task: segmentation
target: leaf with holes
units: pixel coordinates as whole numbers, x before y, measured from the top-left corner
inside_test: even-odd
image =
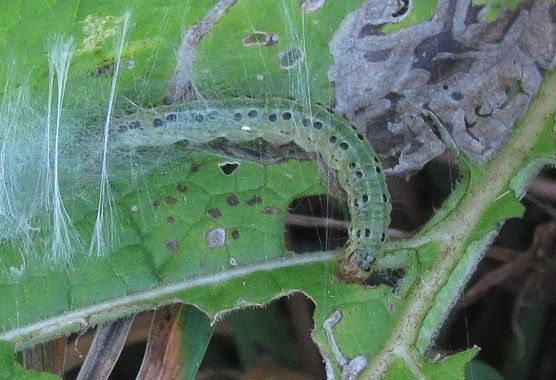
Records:
[[[113,50],[125,19],[122,5],[88,1],[39,3],[30,13],[22,13],[23,6],[6,7],[1,32],[2,57],[17,63],[2,74],[7,90],[0,108],[1,129],[0,170],[0,212],[3,243],[0,249],[0,339],[14,342],[17,349],[108,320],[179,301],[195,305],[215,321],[231,310],[264,304],[297,290],[306,293],[316,304],[314,337],[326,360],[329,378],[445,378],[447,373],[462,378],[464,365],[475,349],[430,362],[425,353],[454,300],[503,221],[522,212],[517,200],[538,167],[554,160],[553,121],[554,75],[550,76],[528,117],[508,139],[504,150],[483,166],[470,164],[461,167],[465,175],[438,215],[413,239],[390,243],[388,252],[373,264],[379,281],[374,288],[337,282],[335,255],[329,252],[296,255],[284,249],[284,219],[292,198],[325,192],[322,177],[311,162],[296,160],[267,165],[236,157],[198,153],[205,148],[175,141],[108,153],[111,164],[102,170],[104,120],[120,120],[138,114],[153,114],[150,105],[159,106],[165,94],[172,100],[184,95],[203,95],[224,103],[223,95],[241,95],[294,97],[309,108],[311,99],[327,103],[332,93],[327,77],[328,43],[345,16],[362,2],[285,1],[270,5],[251,0],[240,0],[226,12],[211,12],[216,1],[199,4],[184,13],[183,4],[160,2],[137,2],[124,48]],[[219,140],[216,147],[264,160],[289,155],[291,151],[257,141],[238,150]],[[101,257],[89,256],[75,237],[85,237],[85,246],[94,230],[107,237]],[[73,256],[66,262],[45,261],[52,247],[44,242],[62,241]],[[201,20],[190,32],[194,34],[192,51],[178,47],[182,30]],[[74,37],[74,60],[63,60],[72,46],[66,41],[49,43],[54,34]],[[184,75],[173,75],[175,50],[182,69],[196,67]],[[15,371],[11,354],[1,356],[8,377]],[[307,140],[317,145],[310,151],[328,155],[327,142]],[[127,119],[124,130],[145,131],[137,120]],[[109,130],[109,138],[122,138],[118,127]],[[59,133],[46,134],[44,126],[61,127]],[[300,15],[311,4],[322,7],[313,12]],[[381,215],[368,225],[379,225],[386,219]],[[52,73],[43,51],[48,46]],[[150,127],[162,127],[166,121],[159,119]],[[64,68],[69,68],[69,82],[65,84]],[[240,131],[249,132],[252,125],[241,125]],[[357,149],[351,158],[371,150]],[[112,74],[118,79],[111,94]],[[340,167],[339,178],[351,168]],[[373,185],[367,189],[380,190],[385,187]]]

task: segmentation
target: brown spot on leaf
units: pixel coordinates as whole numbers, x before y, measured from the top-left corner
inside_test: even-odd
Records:
[[[168,239],[167,241],[166,239],[165,245],[167,249],[173,252],[177,250],[179,247],[179,243],[177,240],[173,239]]]
[[[104,77],[111,76],[114,72],[116,66],[116,62],[112,60],[103,64],[104,65],[97,66],[96,71],[97,76],[100,77]],[[121,67],[128,68],[133,68],[134,66],[134,61],[120,61]]]
[[[175,219],[175,217],[170,215],[166,218],[168,224],[174,223]]]
[[[226,200],[227,204],[231,206],[236,206],[236,205],[240,204],[240,201],[236,194],[232,194],[228,196]]]
[[[108,76],[112,74],[114,70],[114,62],[110,62],[110,63],[105,64],[97,67],[96,72],[97,76],[99,77],[103,77]]]
[[[202,167],[204,165],[201,163],[195,163],[192,167],[191,171],[194,173],[198,172]]]
[[[186,186],[182,184],[178,184],[176,187],[177,191],[183,193],[187,192],[188,190],[187,186]]]
[[[266,206],[263,211],[264,214],[281,214],[282,212],[282,211],[279,207],[271,205],[272,206]]]
[[[168,204],[175,204],[177,202],[176,198],[175,198],[171,196],[167,196],[165,199],[165,202]]]
[[[240,236],[240,232],[237,230],[233,230],[231,233],[231,235],[232,239],[237,240],[238,240]]]
[[[152,202],[152,206],[155,208],[156,208],[160,207],[161,203],[159,200],[155,200]]]
[[[217,219],[221,217],[222,215],[222,214],[219,208],[212,208],[208,210],[208,213],[212,218]]]
[[[262,198],[261,197],[257,195],[253,195],[253,197],[246,202],[248,206],[254,206],[252,205],[258,204],[262,202]]]

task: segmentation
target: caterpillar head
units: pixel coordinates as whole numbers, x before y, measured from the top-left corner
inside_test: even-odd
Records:
[[[374,256],[365,250],[358,247],[354,248],[348,246],[346,249],[346,255],[340,260],[338,268],[338,275],[341,280],[346,283],[363,283],[371,274],[371,269],[372,265],[375,260]]]

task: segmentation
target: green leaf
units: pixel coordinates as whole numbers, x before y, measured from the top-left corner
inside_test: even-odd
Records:
[[[211,323],[209,318],[203,313],[197,309],[188,305],[184,305],[179,313],[180,324],[182,328],[182,351],[185,359],[182,374],[182,379],[193,379],[197,373],[214,330],[214,327]]]
[[[0,379],[5,380],[50,380],[59,379],[58,376],[48,373],[43,373],[36,371],[23,369],[19,363],[15,362],[14,357],[14,344],[10,342],[0,341]]]
[[[0,379],[13,379],[14,369],[15,364],[14,361],[14,345],[12,342],[0,341]]]
[[[478,360],[472,360],[465,366],[465,371],[466,379],[473,380],[504,380],[504,377],[493,368],[487,364]]]
[[[497,20],[502,12],[506,9],[513,11],[515,11],[522,0],[473,0],[473,3],[477,5],[482,5],[486,6],[482,16],[484,21],[489,22],[493,22]]]
[[[279,362],[290,368],[303,368],[304,359],[296,343],[296,338],[292,332],[288,320],[289,316],[277,302],[272,302],[263,308],[247,309],[230,313],[225,316],[225,321],[230,324],[233,332],[241,365],[244,370],[253,368],[260,363],[260,355],[265,354],[277,358]]]
[[[230,175],[224,174],[219,165],[227,160],[216,156],[194,155],[181,164],[177,162],[171,167],[156,169],[142,179],[146,187],[129,191],[127,179],[115,180],[113,184],[117,207],[118,239],[112,254],[100,259],[78,258],[67,268],[61,268],[30,265],[23,273],[13,274],[6,267],[0,281],[4,305],[0,312],[0,320],[5,331],[65,312],[150,289],[156,297],[156,287],[190,280],[215,277],[226,270],[282,261],[293,257],[283,246],[286,210],[293,199],[324,192],[321,176],[310,162],[291,161],[271,166],[261,166],[253,162],[238,159],[239,167]],[[82,213],[82,220],[76,224],[84,236],[90,236],[95,211],[91,208],[88,214]],[[223,239],[210,242],[209,235],[215,231],[222,231]],[[264,285],[260,291],[267,295]]]
[[[29,247],[15,240],[0,246],[0,339],[12,341],[2,347],[1,373],[11,378],[23,372],[13,360],[13,344],[18,349],[114,318],[179,301],[201,309],[186,308],[194,315],[183,335],[191,342],[198,338],[205,344],[210,332],[201,310],[213,321],[236,309],[265,305],[274,299],[300,290],[316,303],[314,338],[338,379],[347,374],[346,367],[364,357],[369,362],[361,369],[363,378],[444,378],[447,374],[462,378],[464,365],[477,353],[472,349],[438,361],[428,361],[424,354],[461,289],[505,219],[520,216],[524,208],[517,201],[540,166],[553,161],[555,152],[553,135],[555,75],[550,73],[526,117],[516,127],[501,152],[482,167],[464,160],[461,183],[432,220],[412,240],[394,241],[376,265],[381,269],[402,269],[404,283],[372,288],[337,282],[335,253],[325,252],[297,255],[287,251],[283,243],[285,216],[291,200],[303,196],[324,193],[323,181],[314,164],[296,159],[270,166],[234,157],[239,166],[229,175],[220,168],[231,160],[204,153],[187,153],[183,145],[142,153],[115,166],[110,178],[115,204],[115,223],[110,226],[116,237],[105,257],[92,259],[78,254],[68,266],[46,265],[37,256],[27,255]],[[327,2],[321,11],[301,16],[297,1],[290,0],[268,4],[253,0],[241,0],[202,39],[194,66],[194,82],[202,95],[213,98],[232,95],[281,96],[311,97],[325,103],[333,96],[326,74],[331,61],[327,44],[344,17],[362,2]],[[111,31],[130,4],[87,0],[83,1],[42,1],[27,12],[24,1],[2,5],[7,11],[0,16],[0,55],[6,59],[2,80],[8,90],[27,84],[39,116],[44,112],[48,65],[43,51],[55,34],[74,38],[78,50],[72,64],[66,104],[76,135],[89,137],[101,123],[110,84],[116,34]],[[216,1],[195,3],[184,11],[183,4],[141,0],[132,6],[133,20],[118,85],[118,111],[130,108],[127,98],[141,106],[160,105],[169,79],[175,67],[175,58],[182,31],[206,15]],[[80,173],[79,180],[62,188],[68,210],[82,238],[89,237],[93,229],[98,194],[87,173]],[[419,20],[430,17],[431,3],[415,7]],[[21,122],[16,138],[28,137],[34,126]],[[245,44],[245,37],[260,42],[264,35],[250,33],[268,33],[270,44]],[[201,347],[187,367],[187,374],[194,374]],[[65,167],[70,177],[81,163],[76,160]]]
[[[201,84],[200,91],[209,97],[218,98],[224,94],[228,95],[277,96],[287,96],[298,98],[305,94],[298,92],[299,87],[311,94],[312,99],[318,102],[328,103],[334,97],[328,80],[327,71],[332,63],[332,57],[328,52],[328,44],[344,17],[364,2],[359,0],[329,2],[316,12],[305,14],[299,11],[299,1],[293,0],[266,2],[250,0],[242,2],[241,6],[233,7],[204,40],[199,51],[196,66],[197,79]],[[248,44],[255,31],[276,39],[277,43]],[[308,78],[303,77],[305,73],[309,74]]]
[[[400,22],[393,24],[385,24],[382,29],[385,34],[392,33],[410,26],[418,24],[431,19],[434,15],[438,4],[438,0],[426,0],[424,1],[420,1],[404,19]]]

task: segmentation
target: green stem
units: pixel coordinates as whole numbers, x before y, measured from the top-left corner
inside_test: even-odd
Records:
[[[525,115],[517,124],[500,152],[479,171],[470,167],[469,181],[459,186],[468,186],[466,193],[457,206],[437,228],[425,228],[424,236],[415,237],[423,241],[437,242],[437,260],[421,277],[408,297],[408,302],[388,340],[379,354],[375,356],[362,378],[369,379],[382,378],[395,359],[402,358],[408,361],[408,349],[416,348],[421,354],[427,348],[465,283],[482,257],[486,249],[496,235],[503,219],[496,225],[490,225],[488,230],[481,226],[486,215],[493,210],[503,197],[510,196],[512,189],[518,198],[523,195],[527,180],[531,178],[542,165],[553,161],[554,144],[552,130],[554,122],[556,85],[556,72],[550,72],[546,76],[540,89]]]

